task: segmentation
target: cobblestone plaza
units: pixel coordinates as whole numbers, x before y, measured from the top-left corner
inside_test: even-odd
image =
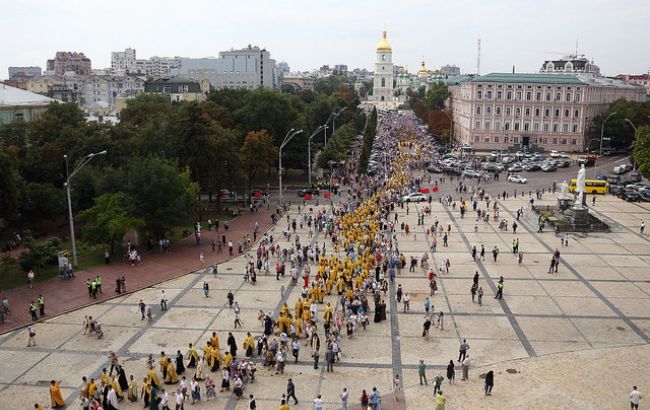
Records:
[[[477,233],[473,216],[461,217],[459,212],[434,200],[431,216],[425,217],[425,226],[417,225],[418,204],[396,210],[400,220],[413,227],[409,234],[397,233],[400,252],[417,257],[428,251],[433,237],[424,232],[434,219],[452,227],[448,248],[440,240],[429,264],[438,267],[441,260],[451,260],[450,274],[442,274],[432,304],[445,314],[444,331],[433,327],[428,338],[421,337],[425,298],[429,293],[427,275],[419,266],[414,273],[403,268],[395,280],[411,298],[408,313],[395,299],[393,285],[387,298],[389,320],[357,330],[352,339],[342,335],[342,357],[331,373],[314,369],[306,347],[297,365],[290,359],[282,376],[257,363],[257,382],[245,385],[244,398],[238,401],[232,393],[217,393],[217,401],[196,403],[195,408],[247,408],[247,395],[253,392],[261,409],[276,409],[289,377],[294,379],[300,404],[291,408],[312,409],[314,398],[321,393],[327,409],[340,408],[340,393],[345,386],[350,392],[350,403],[357,406],[360,392],[376,386],[383,395],[382,408],[433,408],[433,388],[419,385],[417,367],[420,360],[426,362],[428,379],[444,373],[448,361],[457,359],[460,340],[467,339],[472,363],[468,380],[443,385],[448,408],[583,408],[618,409],[628,405],[627,394],[633,385],[643,386],[650,363],[650,239],[639,233],[638,225],[649,216],[650,205],[627,203],[607,195],[592,210],[612,224],[611,233],[569,237],[569,246],[561,246],[559,237],[550,232],[536,233],[535,214],[525,212],[517,233],[499,231],[494,222],[479,222]],[[247,331],[260,334],[259,310],[278,312],[284,302],[292,308],[302,289],[290,286],[288,276],[276,282],[275,275],[259,275],[255,286],[242,282],[245,261],[243,256],[222,264],[217,278],[207,271],[197,271],[161,284],[50,319],[35,325],[37,347],[27,348],[27,329],[0,335],[0,409],[32,409],[35,402],[49,405],[49,380],[59,380],[67,406],[77,408],[82,376],[97,377],[103,368],[109,366],[108,353],[116,350],[127,372],[140,382],[146,373],[146,358],[150,354],[186,352],[188,343],[202,345],[215,330],[222,340],[232,331],[240,348]],[[105,335],[102,340],[82,334],[85,314],[100,319]],[[528,206],[524,197],[499,201],[503,217],[514,221],[514,210]],[[242,328],[234,329],[234,313],[228,308],[227,291],[232,291],[241,306]],[[471,302],[470,289],[475,271],[485,292],[482,306]],[[492,397],[484,397],[480,375],[495,370],[495,385]],[[402,373],[404,393],[396,404],[390,389],[394,373]],[[140,299],[153,306],[153,321],[141,321],[137,306]],[[554,249],[560,249],[562,261],[557,274],[546,273]],[[470,248],[484,244],[487,251],[485,261],[473,261]],[[524,257],[521,266],[511,251],[512,239],[519,238]],[[506,279],[503,300],[494,300],[498,277]],[[158,303],[161,288],[168,294],[169,309],[161,312]],[[307,229],[297,230],[302,239],[323,243],[322,234],[309,239]],[[119,409],[141,408],[143,403],[123,401]],[[489,252],[496,244],[501,251],[496,264]],[[283,219],[273,236],[280,237],[287,220]],[[204,296],[202,286],[206,280],[211,288],[209,298]],[[335,293],[324,300],[336,305]],[[324,305],[318,306],[318,316],[321,321]],[[551,203],[556,200],[550,196],[540,203]],[[289,213],[298,216],[296,205]]]

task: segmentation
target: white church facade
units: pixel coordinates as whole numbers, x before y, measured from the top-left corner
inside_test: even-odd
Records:
[[[376,49],[376,56],[375,69],[373,81],[373,93],[366,102],[361,104],[366,108],[371,109],[375,107],[379,110],[385,110],[396,109],[401,103],[395,95],[393,66],[392,57],[392,48],[387,39],[387,32],[383,30],[383,36]]]

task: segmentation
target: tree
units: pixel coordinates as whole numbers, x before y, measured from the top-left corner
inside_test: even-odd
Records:
[[[449,131],[451,128],[450,114],[446,114],[443,110],[434,110],[429,112],[427,119],[427,124],[429,129],[433,135],[435,135],[445,142],[449,142]]]
[[[156,157],[133,158],[129,161],[125,186],[126,202],[131,216],[144,220],[144,228],[149,232],[158,236],[164,235],[170,228],[185,223],[189,217],[196,209],[196,196],[198,192],[198,185],[191,182],[189,170],[178,172],[175,163]]]
[[[59,246],[60,242],[58,238],[53,237],[44,242],[37,243],[29,231],[26,231],[23,236],[22,245],[29,250],[22,253],[19,257],[19,265],[26,271],[33,269],[37,275],[40,273],[41,268],[48,264],[52,264],[57,262]]]
[[[618,148],[628,148],[635,140],[634,130],[625,119],[629,119],[637,128],[646,125],[650,125],[650,102],[642,103],[620,99],[611,104],[606,112],[594,117],[593,121],[589,130],[589,139],[600,139],[601,127],[603,121],[607,119],[604,128],[604,137],[610,138],[609,145]]]
[[[123,239],[124,235],[129,231],[134,229],[138,229],[144,225],[144,220],[131,217],[126,211],[126,195],[121,192],[113,194],[104,194],[96,198],[94,206],[84,211],[80,215],[81,219],[86,223],[82,231],[84,241],[93,244],[101,244],[109,246],[112,255],[115,249],[115,244]]]
[[[54,220],[56,217],[65,215],[66,207],[66,200],[65,193],[62,188],[58,188],[51,184],[47,183],[27,183],[24,188],[21,212],[24,217],[34,222],[45,219]]]
[[[646,125],[639,128],[636,135],[636,139],[633,146],[633,157],[639,171],[643,177],[650,178],[650,126]]]
[[[325,169],[329,167],[329,161],[333,161],[338,162],[347,159],[349,155],[348,151],[351,149],[355,132],[354,125],[348,123],[337,129],[333,136],[332,136],[324,150],[320,154],[318,160],[318,166]]]
[[[168,114],[173,111],[173,107],[167,98],[161,95],[149,94],[144,93],[135,98],[127,100],[127,106],[119,113],[120,123],[124,126],[136,128],[146,123],[151,117]]]
[[[17,219],[21,195],[19,181],[20,177],[17,171],[16,162],[8,153],[5,146],[0,138],[0,220],[4,219],[9,222]]]
[[[438,81],[426,92],[425,101],[428,110],[440,109],[444,108],[445,101],[451,96],[451,94],[446,84],[442,81]]]
[[[278,152],[277,148],[273,144],[273,140],[266,130],[262,130],[257,132],[249,132],[246,136],[243,144],[240,150],[240,162],[247,178],[248,188],[247,195],[251,192],[252,183],[258,172],[267,168],[273,164]]]

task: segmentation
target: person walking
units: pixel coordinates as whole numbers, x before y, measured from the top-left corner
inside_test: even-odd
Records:
[[[478,299],[478,303],[480,307],[482,304],[482,300],[484,293],[483,289],[480,285],[477,291]]]
[[[470,290],[472,300],[473,304],[475,301],[475,297],[477,293],[478,288],[478,284],[477,283],[473,283]]]
[[[288,379],[286,401],[288,402],[290,398],[293,398],[295,406],[296,405],[298,404],[298,400],[295,393],[296,389],[294,384],[291,378]]]
[[[369,397],[369,407],[374,410],[378,410],[380,406],[380,394],[377,388],[373,386],[372,392],[371,393]]]
[[[453,382],[455,378],[455,366],[453,360],[450,360],[449,364],[447,366],[447,380],[448,378],[450,384],[453,384]]]
[[[629,396],[630,400],[631,408],[632,410],[636,410],[638,409],[640,400],[642,397],[636,386],[633,386],[633,388]]]
[[[462,380],[464,381],[468,379],[468,375],[470,364],[470,358],[468,354],[463,360],[461,364],[462,366]]]
[[[499,280],[497,285],[497,289],[498,289],[496,294],[495,299],[502,299],[504,284],[504,279],[502,275]]]
[[[463,339],[462,343],[460,344],[459,351],[459,356],[458,361],[461,362],[463,361],[467,354],[467,350],[470,348],[466,341],[466,339]]]
[[[27,277],[30,290],[32,287],[33,289],[34,278],[35,280],[35,275],[32,269],[30,269],[27,274]]]
[[[205,297],[209,297],[209,285],[207,281],[204,281],[203,285],[203,289]]]
[[[28,326],[28,342],[27,347],[36,346],[35,337],[36,333],[33,330],[31,326]]]
[[[445,407],[446,399],[441,390],[440,389],[436,395],[436,410],[445,410]]]
[[[428,385],[427,379],[426,376],[426,365],[424,364],[424,360],[420,360],[419,364],[418,365],[418,372],[420,385],[422,385],[424,379],[424,385]]]
[[[161,289],[161,298],[160,300],[161,310],[165,311],[166,309],[167,311],[167,300],[164,288],[162,291]]]
[[[323,410],[323,402],[322,397],[319,393],[316,399],[314,399],[314,410]]]
[[[487,396],[491,395],[491,393],[494,383],[494,373],[491,369],[486,375],[485,382],[485,395]]]
[[[36,313],[37,309],[35,304],[32,300],[29,306],[29,311],[31,315],[32,321],[34,321],[38,320],[37,314]]]
[[[141,315],[141,320],[143,321],[145,318],[146,305],[145,304],[141,298],[140,301],[138,305]]]
[[[645,227],[645,223],[643,220],[640,225],[640,234],[642,234],[643,236]]]
[[[434,394],[436,394],[439,392],[441,392],[441,387],[445,377],[439,374],[434,379]]]
[[[342,410],[348,410],[349,394],[349,393],[346,387],[344,387],[342,392],[340,396],[341,400],[341,406]]]
[[[40,317],[46,316],[45,315],[45,302],[44,298],[42,294],[39,294],[37,301],[39,309]]]

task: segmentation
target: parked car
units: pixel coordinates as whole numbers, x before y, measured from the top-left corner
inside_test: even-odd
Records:
[[[317,189],[310,188],[307,188],[303,189],[298,192],[298,196],[303,197],[306,195],[313,195],[313,194],[317,195],[319,194],[319,190],[316,188]]]
[[[639,192],[639,195],[642,202],[650,202],[650,192],[644,191],[643,192]]]
[[[431,165],[427,167],[427,171],[430,173],[442,173],[443,171],[443,169],[438,166],[432,165]]]
[[[508,168],[508,172],[522,172],[523,170],[522,166],[519,164],[514,164]]]
[[[553,164],[549,163],[546,163],[542,165],[541,170],[544,172],[553,172],[557,171],[557,167]]]
[[[637,172],[633,172],[628,176],[628,180],[632,182],[638,182],[642,181],[642,179],[639,173]]]
[[[618,196],[623,194],[625,191],[625,187],[624,185],[616,184],[613,184],[609,185],[609,192],[614,195]]]
[[[506,179],[510,182],[519,183],[519,184],[523,184],[527,183],[527,179],[519,175],[511,175]]]
[[[529,163],[523,166],[524,171],[533,172],[541,170],[541,166],[539,164],[535,163]]]
[[[570,161],[566,159],[559,159],[555,161],[555,165],[559,168],[565,168],[570,166]]]
[[[633,168],[631,164],[623,164],[613,168],[613,173],[617,175],[621,175],[626,173],[632,170]]]
[[[631,190],[627,190],[622,194],[622,199],[623,199],[629,202],[637,202],[641,200],[641,195],[636,191]]]
[[[550,155],[551,158],[560,158],[560,153],[556,150],[551,150]]]
[[[462,172],[462,175],[466,177],[473,178],[477,178],[481,177],[482,173],[479,171],[471,169],[470,169]]]
[[[405,202],[419,202],[426,201],[427,197],[421,193],[417,192],[413,193],[403,196],[402,199]]]

